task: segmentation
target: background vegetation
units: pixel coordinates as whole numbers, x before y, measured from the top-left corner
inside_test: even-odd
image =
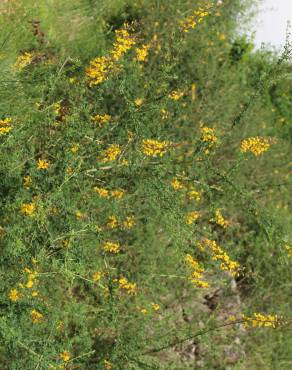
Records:
[[[267,50],[254,51],[251,40],[238,34],[238,27],[249,21],[254,1],[225,0],[220,2],[165,0],[79,0],[21,1],[1,1],[0,10],[1,33],[0,40],[0,125],[1,263],[0,368],[4,370],[59,369],[290,369],[292,340],[289,316],[291,312],[291,180],[292,106],[290,47],[288,42],[282,57]],[[90,62],[101,56],[106,57],[103,67],[113,64],[97,85],[91,77],[99,69]],[[260,136],[254,144],[243,140]],[[117,30],[126,30],[119,41]]]

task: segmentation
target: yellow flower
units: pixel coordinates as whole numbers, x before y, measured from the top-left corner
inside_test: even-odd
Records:
[[[114,61],[118,61],[125,53],[131,49],[134,44],[135,46],[135,41],[134,39],[125,28],[120,30],[115,30],[116,35],[116,39],[113,45],[114,47],[113,51],[111,53],[112,56]]]
[[[180,99],[184,96],[184,92],[183,91],[175,90],[171,92],[168,96],[170,99],[176,101]]]
[[[109,192],[108,190],[104,188],[94,187],[94,191],[98,193],[98,195],[102,198],[109,198]]]
[[[97,85],[101,83],[109,78],[109,75],[113,67],[113,62],[111,57],[107,57],[103,56],[101,57],[97,57],[93,60],[91,61],[89,65],[86,69],[86,75],[89,79],[89,86],[91,87]]]
[[[139,107],[143,104],[144,100],[143,98],[138,98],[134,100],[135,105],[138,107]]]
[[[166,141],[163,141],[163,142],[151,139],[144,139],[142,143],[142,150],[144,154],[148,156],[155,157],[159,156],[161,157],[166,153],[168,144]]]
[[[237,276],[240,268],[240,266],[237,261],[232,261],[225,251],[218,245],[217,245],[216,241],[207,239],[204,239],[202,243],[199,246],[200,249],[203,250],[207,247],[210,249],[213,255],[212,259],[221,262],[220,266],[221,270],[225,271],[229,271],[233,277]]]
[[[171,181],[171,185],[175,191],[181,190],[185,188],[185,187],[181,181],[176,178],[175,178]]]
[[[193,270],[190,277],[190,281],[197,287],[204,288],[206,288],[210,285],[205,281],[203,279],[203,274],[205,270],[204,268],[199,265],[199,264],[191,255],[187,254],[185,258],[185,260],[187,263],[192,269]]]
[[[148,313],[147,309],[143,308],[139,308],[139,310],[142,314],[146,315]]]
[[[42,322],[44,317],[41,313],[35,310],[32,310],[31,313],[31,317],[32,321],[34,324],[38,324]]]
[[[21,213],[27,216],[31,216],[35,213],[35,209],[36,209],[35,203],[26,203],[22,204],[20,209]]]
[[[137,290],[137,286],[136,283],[131,283],[124,277],[123,277],[118,280],[120,290],[121,289],[127,291],[127,292],[129,295],[133,295],[136,294]]]
[[[106,114],[102,115],[96,115],[92,117],[91,118],[93,122],[97,123],[100,128],[101,128],[107,123],[111,120],[112,117],[110,115]]]
[[[94,282],[98,282],[103,276],[105,274],[99,271],[94,273],[93,272],[92,279]]]
[[[150,47],[150,44],[145,45],[145,44],[141,47],[136,49],[136,60],[140,62],[144,62],[148,60],[147,59]]]
[[[201,134],[201,141],[202,141],[207,143],[216,144],[218,140],[215,134],[215,130],[214,129],[209,127],[204,126],[200,128]]]
[[[125,191],[120,189],[115,189],[117,190],[112,190],[111,192],[111,196],[117,199],[120,199],[124,197],[125,193]]]
[[[123,222],[123,227],[127,229],[129,229],[133,227],[133,225],[134,227],[136,223],[135,218],[134,216],[128,216]]]
[[[9,293],[9,298],[10,300],[15,302],[16,301],[20,299],[21,297],[21,296],[20,292],[16,289],[11,289]]]
[[[214,220],[216,223],[217,224],[224,228],[227,228],[229,226],[230,222],[224,219],[224,217],[223,217],[220,209],[216,209],[215,212],[215,218]]]
[[[198,191],[194,190],[191,190],[187,193],[188,199],[193,200],[200,201],[201,199],[201,195]]]
[[[200,216],[200,213],[195,211],[191,212],[189,212],[186,216],[186,222],[188,225],[192,225]]]
[[[0,121],[0,135],[3,135],[7,133],[12,130],[12,124],[11,126],[12,120],[11,118],[6,118],[1,120]]]
[[[269,150],[270,148],[271,139],[262,137],[252,137],[247,139],[246,139],[241,142],[240,151],[243,153],[250,152],[256,156],[258,156],[263,153]]]
[[[119,253],[121,248],[120,249],[120,244],[118,243],[107,241],[103,244],[103,247],[102,247],[104,251],[110,253],[117,254]]]
[[[285,248],[287,252],[288,257],[292,257],[292,247],[288,246],[290,245],[285,245]]]
[[[23,183],[24,187],[29,188],[31,186],[32,182],[32,177],[28,175],[26,176],[24,176],[23,181]]]
[[[113,216],[110,216],[107,222],[106,226],[111,229],[117,228],[118,226],[118,221],[116,217],[112,215]]]
[[[77,144],[73,145],[70,149],[70,151],[74,154],[78,152],[79,148],[79,144]]]
[[[20,71],[21,70],[30,64],[31,64],[32,60],[33,60],[33,56],[32,54],[28,52],[24,52],[24,53],[18,56],[14,65],[13,64],[13,69],[16,70]]]
[[[204,18],[210,14],[209,9],[210,9],[212,5],[211,4],[206,6],[205,7],[205,8],[200,7],[199,9],[194,11],[191,15],[179,21],[179,23],[180,27],[183,32],[188,33],[190,30],[195,28],[198,24],[202,22]]]
[[[110,56],[106,56],[98,57],[91,61],[89,65],[86,69],[86,75],[89,79],[89,86],[93,86],[97,85],[101,83],[109,78],[110,73],[115,71],[115,65],[124,54],[129,50],[130,50],[135,43],[134,39],[129,33],[126,29],[115,30],[115,41],[113,45],[113,49],[110,54]]]
[[[266,315],[259,313],[254,313],[253,316],[249,317],[242,314],[242,320],[243,318],[245,328],[249,328],[250,326],[255,327],[266,327],[275,328],[280,324],[280,320],[277,315]]]
[[[71,354],[67,351],[62,351],[64,352],[60,353],[60,357],[64,362],[68,362],[71,358]]]
[[[114,161],[121,153],[121,148],[120,146],[116,144],[111,144],[107,149],[103,151],[101,161],[105,163],[107,162]]]
[[[151,303],[151,305],[154,311],[159,311],[160,309],[160,305],[155,303]]]
[[[40,169],[45,169],[45,170],[49,168],[50,163],[47,161],[43,159],[39,159],[37,164],[37,168]]]

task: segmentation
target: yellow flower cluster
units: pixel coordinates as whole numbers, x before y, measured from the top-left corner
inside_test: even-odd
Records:
[[[64,362],[68,362],[71,358],[71,354],[67,351],[62,351],[64,352],[60,353],[60,357]]]
[[[113,215],[109,217],[107,222],[106,224],[107,228],[112,229],[114,229],[120,226],[126,229],[131,229],[136,223],[135,217],[133,216],[127,216],[124,221],[120,222],[122,223],[120,224],[116,216]]]
[[[42,169],[46,170],[47,169],[48,169],[50,164],[47,160],[43,159],[39,159],[37,163],[37,168],[41,170]]]
[[[108,79],[110,74],[114,69],[115,64],[127,51],[131,49],[135,42],[134,38],[129,34],[128,30],[124,29],[116,30],[115,41],[113,45],[113,49],[110,56],[106,56],[98,57],[91,61],[89,65],[86,69],[86,74],[89,79],[89,86],[94,86],[99,84]]]
[[[117,228],[118,226],[118,221],[116,217],[112,215],[113,216],[110,216],[107,222],[106,226],[111,229]]]
[[[186,216],[186,222],[188,225],[192,225],[193,223],[197,221],[200,216],[200,213],[196,211],[192,211],[194,212],[189,212]]]
[[[19,300],[21,298],[21,294],[20,293],[17,289],[11,289],[8,296],[9,296],[9,299],[14,302]]]
[[[102,247],[104,251],[110,253],[114,254],[118,254],[120,252],[121,248],[119,243],[109,241],[105,241],[107,242],[104,242],[103,247]]]
[[[21,70],[30,64],[31,64],[32,60],[33,60],[33,56],[32,54],[28,52],[24,52],[24,53],[18,56],[14,65],[13,64],[13,69],[16,70],[20,71]]]
[[[135,45],[135,41],[133,37],[129,34],[128,30],[124,29],[120,29],[122,30],[117,30],[115,31],[116,35],[116,40],[113,45],[114,47],[113,51],[111,52],[112,58],[113,56],[114,61],[117,61],[132,48],[133,45]]]
[[[192,15],[189,16],[184,19],[180,20],[179,24],[182,31],[188,33],[190,30],[195,28],[198,24],[202,22],[204,18],[210,14],[209,10],[211,7],[211,5],[208,5],[204,8],[200,7],[200,8],[194,11]]]
[[[150,139],[144,139],[142,143],[142,151],[145,155],[149,156],[154,157],[160,156],[161,157],[165,154],[167,150],[168,144],[166,141],[161,141]]]
[[[209,153],[211,149],[215,147],[217,145],[218,139],[215,133],[215,131],[214,129],[209,127],[204,126],[200,128],[200,131],[201,133],[200,140],[204,143],[208,145],[204,151],[207,155]]]
[[[11,131],[12,129],[12,124],[11,126],[12,119],[10,118],[7,118],[0,120],[0,135],[3,135]]]
[[[254,137],[248,138],[242,141],[240,147],[240,151],[243,153],[250,152],[256,156],[258,156],[263,153],[269,150],[270,148],[270,144],[271,140],[268,138],[261,137],[257,136],[258,137]]]
[[[101,128],[107,123],[111,120],[111,116],[107,114],[103,114],[105,115],[96,115],[92,117],[91,118],[94,123],[97,123],[100,128]]]
[[[170,99],[176,101],[182,98],[184,95],[185,94],[184,91],[175,90],[171,92],[168,96]]]
[[[205,270],[199,264],[191,255],[187,254],[185,258],[185,260],[189,266],[193,269],[190,279],[193,284],[198,287],[205,288],[206,288],[210,285],[208,283],[203,280],[203,275],[202,275]]]
[[[174,178],[171,182],[171,184],[172,188],[176,191],[181,190],[185,188],[184,184],[179,180],[176,178]]]
[[[114,161],[121,153],[122,150],[121,149],[120,145],[116,144],[113,144],[103,151],[101,158],[101,162],[105,163],[108,162]]]
[[[124,277],[123,277],[118,280],[119,286],[119,287],[121,290],[125,290],[129,295],[133,295],[137,293],[137,287],[136,283],[131,283]]]
[[[249,317],[242,314],[242,320],[243,318],[245,328],[256,327],[265,327],[276,328],[280,321],[277,315],[266,315],[259,313],[254,313],[253,316]]]
[[[220,266],[221,270],[225,271],[229,271],[233,277],[237,276],[239,271],[240,266],[237,261],[232,261],[225,251],[222,250],[222,249],[214,240],[204,239],[202,243],[198,247],[203,250],[207,247],[210,249],[213,255],[213,260],[219,261],[221,262]]]
[[[23,184],[25,188],[29,188],[31,186],[32,182],[32,177],[29,175],[25,176],[24,176],[23,180]]]
[[[91,87],[99,84],[108,79],[110,73],[113,68],[113,62],[111,57],[101,56],[103,57],[97,57],[93,60],[90,63],[89,67],[86,68],[86,76],[90,79],[89,86]]]
[[[33,203],[25,203],[21,205],[20,210],[21,213],[27,216],[32,216],[35,212],[36,208],[35,203],[31,202]]]
[[[125,193],[125,191],[121,189],[109,190],[105,188],[98,187],[94,187],[94,191],[102,198],[108,198],[113,197],[111,198],[121,199],[124,197]]]
[[[220,209],[216,209],[215,212],[215,219],[212,219],[212,221],[213,221],[218,225],[224,228],[227,228],[230,224],[230,222],[224,219],[223,215],[222,214]]]
[[[38,324],[42,322],[44,318],[43,314],[42,314],[36,310],[34,308],[31,312],[31,319],[34,324]]]
[[[196,190],[191,190],[187,193],[188,199],[192,200],[199,201],[201,200],[201,196],[200,192],[199,192]]]
[[[92,276],[92,280],[95,282],[98,282],[104,275],[104,273],[100,271],[96,271],[98,272],[94,272]]]
[[[147,61],[147,59],[150,47],[150,44],[144,44],[139,48],[138,48],[135,50],[136,54],[136,60],[139,62],[143,62]]]
[[[287,252],[288,257],[292,257],[292,247],[288,245],[285,245],[285,248]]]

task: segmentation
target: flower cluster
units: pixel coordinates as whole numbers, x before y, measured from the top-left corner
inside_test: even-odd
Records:
[[[89,79],[89,86],[93,86],[97,85],[101,83],[109,78],[110,73],[114,71],[115,63],[119,61],[122,56],[131,49],[135,42],[134,38],[130,35],[127,29],[121,29],[115,31],[115,41],[113,45],[113,50],[111,51],[109,56],[104,56],[98,57],[91,61],[89,65],[86,69],[86,75]]]
[[[149,156],[154,157],[160,156],[161,157],[165,154],[167,150],[168,144],[166,141],[161,141],[150,139],[144,139],[142,143],[142,151],[145,155]]]
[[[5,134],[11,131],[12,127],[11,122],[12,124],[12,119],[10,118],[4,118],[6,119],[1,119],[0,122],[0,136]]]
[[[20,210],[21,213],[27,216],[31,216],[35,213],[36,207],[35,203],[33,202],[31,203],[25,203],[21,205]]]
[[[220,209],[216,209],[215,212],[215,218],[210,220],[213,221],[218,225],[224,228],[227,228],[230,224],[230,222],[228,220],[224,219],[224,218],[222,214]]]
[[[31,312],[31,319],[34,325],[35,324],[40,324],[42,322],[44,318],[43,314],[34,309]]]
[[[270,149],[271,139],[257,136],[258,137],[251,137],[246,139],[242,141],[240,147],[240,151],[243,153],[250,152],[256,156],[258,156],[267,151]]]
[[[200,213],[196,211],[191,211],[193,212],[189,212],[186,216],[186,222],[188,225],[192,225],[193,223],[197,221],[200,216]]]
[[[202,22],[204,18],[210,14],[210,12],[209,10],[211,6],[209,5],[204,8],[201,7],[193,12],[194,13],[184,19],[180,20],[179,24],[182,31],[188,33],[190,30],[195,28],[198,24]]]
[[[111,120],[111,116],[107,114],[103,114],[105,115],[96,115],[92,117],[91,118],[94,123],[97,123],[100,128],[101,128]]]
[[[144,44],[139,48],[138,48],[135,50],[136,54],[136,60],[139,62],[146,62],[147,60],[148,55],[150,47],[150,44]]]
[[[94,191],[102,198],[112,198],[121,199],[124,197],[125,193],[125,191],[121,189],[108,190],[108,189],[100,187],[94,187]]]
[[[208,154],[211,148],[212,149],[217,144],[218,140],[217,135],[216,137],[215,131],[214,129],[209,127],[204,126],[200,128],[201,135],[200,139],[203,143],[207,144],[207,146],[205,150],[205,153]]]
[[[205,270],[199,264],[191,255],[187,254],[185,258],[185,260],[189,266],[193,269],[190,279],[193,284],[198,287],[205,288],[206,288],[210,285],[205,281],[203,279],[203,275],[202,275]]]
[[[20,71],[27,66],[32,63],[33,59],[33,55],[32,54],[28,52],[24,52],[24,53],[18,56],[14,65],[13,64],[13,69],[19,71]]]
[[[101,158],[101,162],[105,163],[110,162],[116,160],[119,155],[120,155],[122,150],[121,149],[120,145],[116,144],[112,144],[106,149],[102,152]]]
[[[205,247],[206,247],[210,249],[213,255],[212,259],[221,262],[220,266],[221,270],[225,271],[229,271],[230,273],[233,277],[237,276],[239,271],[240,266],[237,261],[232,261],[225,251],[222,250],[222,249],[214,240],[204,239],[202,243],[200,245],[199,243],[199,248],[204,251]]]
[[[129,295],[135,295],[137,292],[137,287],[136,283],[131,283],[124,277],[120,277],[122,278],[118,279],[119,288],[122,290],[126,291]]]
[[[266,315],[259,313],[255,313],[250,317],[246,316],[242,313],[242,320],[243,318],[245,328],[256,327],[264,327],[275,328],[279,325],[280,321],[280,320],[277,315]]]
[[[43,159],[39,159],[37,163],[37,168],[40,170],[44,169],[44,170],[48,169],[50,164],[47,160]]]
[[[116,242],[106,241],[105,243],[104,241],[103,247],[102,247],[104,251],[110,253],[114,254],[118,254],[119,253],[121,249],[120,244]]]
[[[184,95],[185,94],[184,91],[175,90],[171,92],[168,96],[170,99],[176,101],[182,98]]]

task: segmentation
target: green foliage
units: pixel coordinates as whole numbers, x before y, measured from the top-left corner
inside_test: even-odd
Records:
[[[4,370],[59,369],[169,369],[216,368],[283,369],[289,368],[289,335],[291,244],[291,150],[292,130],[290,78],[290,45],[279,59],[270,51],[253,51],[251,41],[237,35],[236,27],[249,9],[250,1],[225,1],[220,6],[215,1],[208,14],[186,33],[180,23],[201,7],[206,8],[208,2],[178,1],[83,0],[39,2],[27,0],[10,2],[0,8],[1,39],[0,64],[1,84],[0,119],[11,118],[11,123],[0,123],[1,265],[0,368]],[[113,55],[116,31],[124,27],[130,23],[128,31],[136,44],[115,61],[109,77],[95,86],[89,87],[88,67],[94,58]],[[242,330],[242,312],[250,316],[257,311],[285,318],[279,327]],[[240,264],[239,274],[222,270],[222,260],[211,249],[200,247],[206,238],[215,241],[229,257]],[[257,136],[271,138],[269,150],[258,155],[240,150],[242,141]],[[187,253],[197,260],[208,288],[200,288],[190,281],[191,269],[185,261]],[[148,155],[144,145],[146,140],[154,140],[166,150],[159,155]],[[25,52],[33,57],[22,69],[14,65]],[[149,55],[142,60],[137,60],[137,48],[149,45]],[[111,253],[104,248],[106,242],[114,243],[119,253]],[[118,154],[111,158],[107,150],[118,144]],[[236,323],[229,322],[229,316],[236,316]]]

